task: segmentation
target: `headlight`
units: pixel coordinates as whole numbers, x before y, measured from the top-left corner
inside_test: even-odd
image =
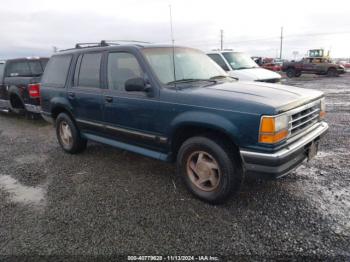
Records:
[[[280,115],[278,116],[262,116],[260,124],[259,138],[259,142],[261,143],[265,143],[272,144],[282,141],[282,140],[287,138],[289,134],[289,125],[290,117],[286,115]]]
[[[324,119],[326,114],[326,109],[325,98],[322,98],[320,102],[320,119]]]

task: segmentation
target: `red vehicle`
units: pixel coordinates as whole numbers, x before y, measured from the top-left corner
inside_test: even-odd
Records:
[[[262,67],[269,70],[274,71],[281,71],[282,67],[281,65],[273,63],[266,63],[261,66]]]
[[[307,57],[297,62],[291,62],[283,63],[282,70],[289,78],[294,77],[300,77],[302,73],[308,74],[326,75],[330,77],[334,77],[346,72],[344,66],[337,64],[331,62],[328,58],[320,57]]]
[[[339,64],[344,66],[346,69],[350,69],[350,62],[346,61],[340,61]]]

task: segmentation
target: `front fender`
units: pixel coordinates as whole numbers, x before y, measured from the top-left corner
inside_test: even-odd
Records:
[[[216,114],[207,112],[192,111],[190,112],[185,112],[177,116],[171,123],[168,132],[169,138],[172,138],[176,132],[178,130],[183,127],[188,126],[195,126],[212,129],[224,132],[226,134],[233,140],[236,145],[239,145],[238,141],[240,136],[238,128],[230,121],[224,117]]]

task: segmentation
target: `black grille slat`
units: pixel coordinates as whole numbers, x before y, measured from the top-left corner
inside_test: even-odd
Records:
[[[313,106],[296,113],[295,113],[291,116],[290,127],[290,131],[292,135],[293,135],[301,131],[317,122],[319,118],[319,113],[320,109],[319,104],[317,104]]]

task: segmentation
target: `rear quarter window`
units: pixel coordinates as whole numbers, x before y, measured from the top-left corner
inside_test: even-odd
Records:
[[[61,56],[53,56],[49,61],[46,67],[42,80],[42,85],[61,88],[65,87],[66,82],[69,69],[72,58],[72,56],[70,55],[63,55]]]

